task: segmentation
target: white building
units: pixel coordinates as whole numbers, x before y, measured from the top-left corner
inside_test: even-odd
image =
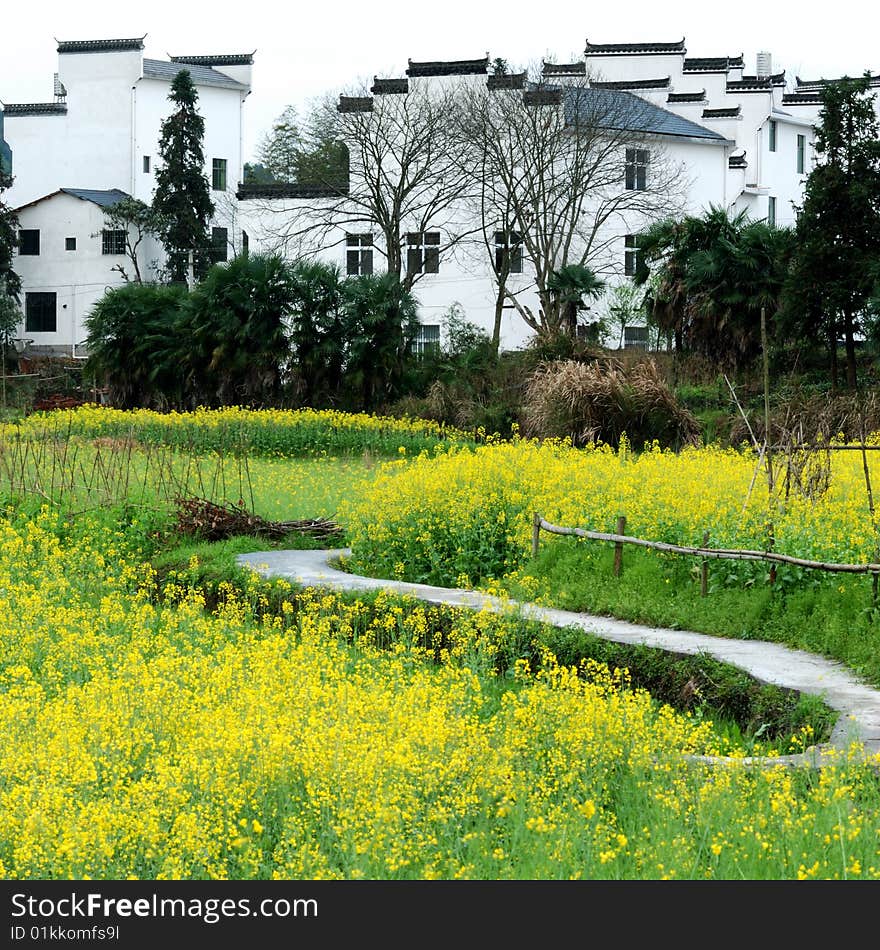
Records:
[[[211,197],[216,207],[212,233],[221,258],[241,241],[235,227],[236,213],[235,186],[243,178],[243,107],[250,90],[253,54],[174,56],[170,62],[143,58],[143,38],[58,42],[58,69],[53,82],[53,99],[43,103],[5,103],[5,136],[15,155],[14,181],[5,198],[18,211],[21,231],[29,232],[25,253],[20,250],[16,270],[22,276],[25,319],[20,336],[32,340],[36,350],[78,353],[84,340],[83,321],[93,303],[109,288],[122,282],[119,256],[106,250],[120,246],[104,234],[101,209],[115,195],[126,194],[150,203],[155,186],[160,126],[169,113],[169,86],[180,69],[188,69],[198,92],[198,110],[205,122],[205,174],[212,187]],[[141,270],[147,280],[164,259],[160,245],[149,239],[140,247]]]
[[[818,83],[798,83],[798,93],[787,94],[785,71],[774,72],[770,54],[760,52],[753,72],[747,73],[743,56],[691,57],[683,40],[659,43],[586,44],[583,59],[571,64],[543,63],[543,81],[562,87],[575,84],[630,98],[641,105],[632,107],[650,157],[663,153],[667,162],[679,166],[688,185],[680,211],[699,214],[713,204],[782,226],[794,225],[796,204],[802,199],[804,183],[813,163],[814,124],[818,114]],[[441,249],[434,273],[421,273],[413,291],[419,298],[424,340],[438,339],[444,314],[453,303],[460,304],[467,319],[489,331],[493,324],[495,293],[485,255],[473,244],[467,261],[464,244],[445,254],[442,228],[431,236]],[[254,249],[283,250],[284,215],[296,215],[306,203],[317,206],[314,190],[293,185],[288,188],[240,187],[243,217]],[[405,77],[376,79],[368,95],[339,103],[344,109],[380,110],[383,97],[406,94],[424,83],[443,85],[456,81],[494,87],[487,57],[470,61],[411,63]],[[343,273],[359,273],[366,253],[379,271],[384,248],[374,246],[378,235],[365,224],[357,229],[340,225],[335,234],[324,230],[318,256],[341,267]],[[587,261],[611,286],[633,271],[638,233],[645,220],[609,220],[602,253]],[[501,342],[506,349],[521,346],[532,333],[514,309],[504,311]],[[530,298],[527,261],[519,284],[523,300]],[[302,252],[296,248],[287,248],[290,257]]]

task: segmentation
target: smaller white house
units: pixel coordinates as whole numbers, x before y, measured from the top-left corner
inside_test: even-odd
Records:
[[[126,275],[133,277],[133,265],[127,253],[127,231],[108,226],[105,213],[128,194],[118,189],[105,190],[62,188],[15,209],[19,220],[19,245],[15,268],[22,280],[23,337],[32,351],[82,356],[86,337],[85,320],[94,303],[110,288],[124,283]],[[160,252],[150,237],[137,250],[143,279],[153,279],[156,271],[149,264]]]

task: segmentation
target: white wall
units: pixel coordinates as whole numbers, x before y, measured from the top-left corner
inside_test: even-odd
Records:
[[[109,287],[118,286],[124,282],[122,276],[111,268],[120,262],[132,277],[132,269],[126,256],[103,255],[101,232],[105,227],[104,209],[91,202],[61,193],[19,211],[20,229],[40,229],[40,252],[38,256],[16,255],[15,270],[23,280],[22,310],[25,310],[26,292],[57,292],[56,329],[54,333],[39,333],[26,330],[23,324],[17,336],[33,340],[33,347],[47,347],[82,356],[81,345],[86,339],[85,320],[90,309]],[[76,251],[65,250],[65,238],[76,237]]]

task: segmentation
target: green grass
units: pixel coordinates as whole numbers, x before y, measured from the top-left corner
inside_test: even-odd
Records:
[[[626,549],[620,578],[613,575],[613,551],[610,545],[567,539],[543,540],[540,552],[515,577],[510,587],[511,596],[523,597],[535,590],[535,579],[542,603],[565,609],[615,617],[635,622],[734,638],[777,642],[843,662],[875,686],[880,686],[880,615],[873,605],[870,580],[861,576],[824,576],[780,567],[774,587],[769,586],[765,569],[741,567],[734,571],[710,562],[708,596],[701,597],[698,569],[693,559]]]

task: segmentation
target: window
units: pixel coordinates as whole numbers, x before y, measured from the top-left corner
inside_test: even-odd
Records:
[[[440,232],[419,231],[407,233],[407,272],[412,273],[439,273],[439,256]]]
[[[77,248],[77,241],[76,237],[66,237],[65,240],[65,251],[75,251]]]
[[[346,233],[346,273],[351,276],[368,275],[373,274],[373,233]]]
[[[102,254],[107,255],[121,255],[126,253],[126,232],[124,229],[102,230]]]
[[[412,352],[416,355],[420,356],[435,355],[439,353],[440,349],[440,325],[421,324],[415,337],[412,343]]]
[[[227,186],[227,159],[215,158],[212,161],[212,189],[218,191],[225,191]]]
[[[774,120],[769,120],[769,152],[776,152],[777,148],[777,122]]]
[[[523,272],[523,260],[522,235],[515,231],[496,231],[494,235],[495,251],[495,268],[499,274],[505,271],[509,274],[518,274]]]
[[[776,211],[777,199],[772,196],[768,198],[768,206],[767,223],[772,227],[776,227]]]
[[[228,229],[224,227],[213,227],[211,237],[211,250],[210,257],[212,263],[224,262],[228,260]]]
[[[797,152],[796,169],[798,174],[803,174],[805,171],[805,161],[806,139],[805,135],[799,134],[797,137]]]
[[[35,256],[40,254],[40,229],[24,229],[19,231],[18,238],[18,245],[19,255],[33,255]]]
[[[25,297],[25,332],[56,332],[56,292],[26,292]]]
[[[143,155],[143,173],[150,173],[150,155]]]
[[[241,238],[242,254],[246,256],[249,251],[249,236],[246,231],[242,230],[241,234]]]
[[[645,149],[626,148],[625,175],[625,190],[647,190],[647,173],[649,158],[649,151]]]
[[[625,266],[624,270],[625,276],[631,277],[635,276],[643,261],[643,256],[640,248],[641,236],[629,234],[625,236]]]
[[[627,326],[624,330],[624,348],[634,348],[647,349],[648,343],[648,331],[646,327],[640,326]]]

